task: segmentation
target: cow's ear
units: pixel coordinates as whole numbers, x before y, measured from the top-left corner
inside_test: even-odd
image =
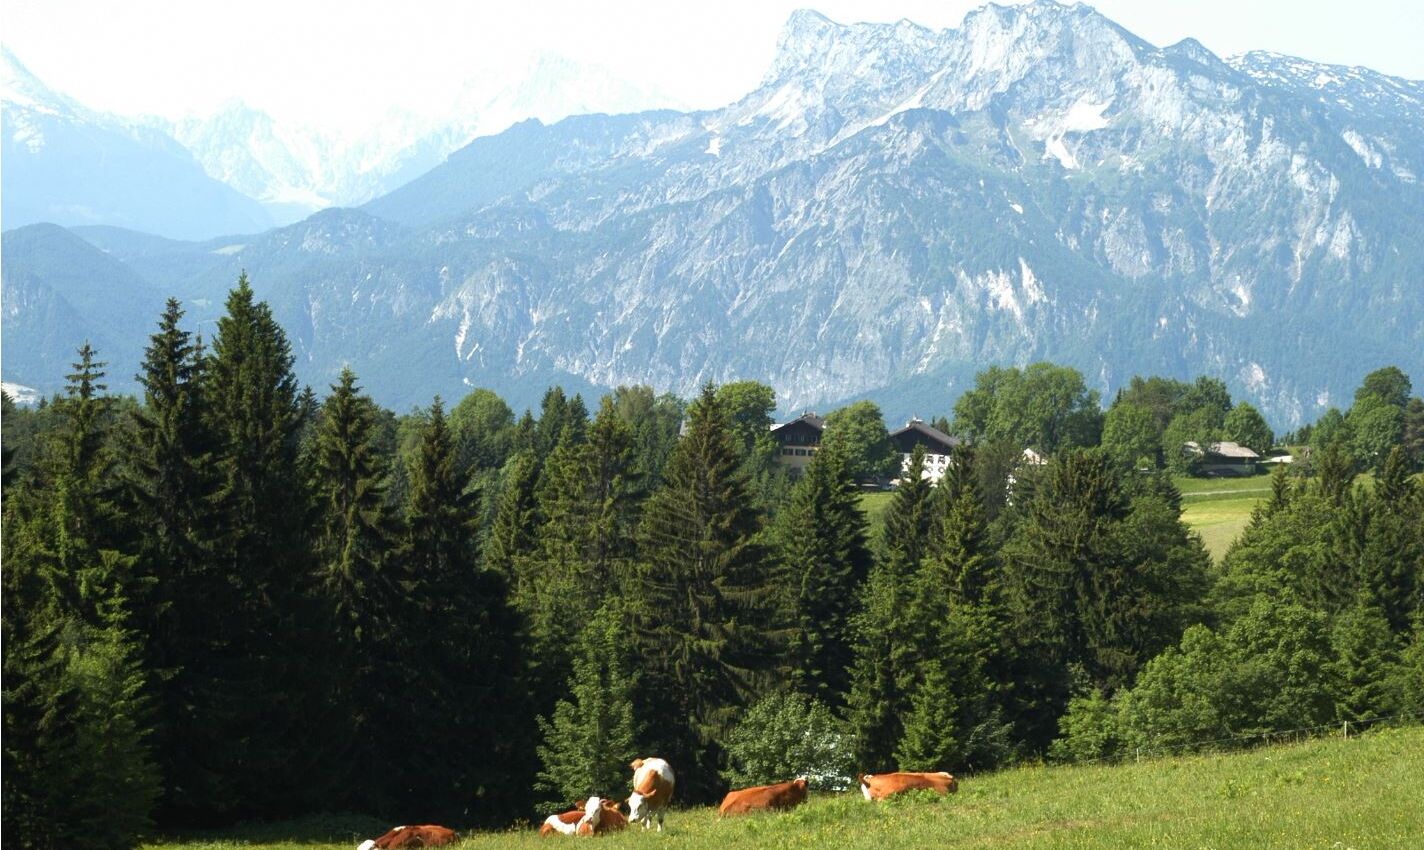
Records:
[[[574,808],[581,810],[585,808],[587,803],[587,798],[576,801],[573,805]]]
[[[636,759],[629,764],[631,768],[636,771],[644,764],[644,760],[640,758]]]

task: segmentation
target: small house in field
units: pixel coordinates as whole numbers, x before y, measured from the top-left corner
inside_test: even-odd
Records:
[[[807,412],[796,419],[783,423],[770,425],[770,434],[778,445],[776,461],[799,471],[809,464],[811,459],[819,449],[825,421],[813,412]]]
[[[1248,476],[1258,473],[1261,457],[1256,451],[1235,442],[1226,441],[1210,443],[1203,449],[1201,445],[1194,441],[1187,441],[1183,447],[1183,452],[1195,458],[1194,467],[1197,474],[1205,476]]]
[[[952,450],[962,441],[931,426],[917,418],[913,418],[904,427],[889,434],[889,439],[896,452],[902,456],[901,477],[908,468],[914,448],[921,445],[924,449],[925,459],[921,477],[937,483],[949,466]]]

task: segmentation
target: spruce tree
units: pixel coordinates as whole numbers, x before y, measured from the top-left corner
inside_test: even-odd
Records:
[[[310,574],[310,500],[299,453],[304,421],[289,343],[266,303],[257,301],[244,273],[229,295],[208,362],[203,389],[207,427],[214,435],[219,482],[216,500],[222,522],[217,562],[225,580],[216,584],[207,605],[210,655],[203,669],[223,704],[223,714],[209,718],[212,744],[199,756],[210,770],[229,781],[234,799],[222,801],[239,810],[274,815],[300,810],[305,792],[315,787],[303,771],[316,765],[293,764],[293,754],[303,755],[314,713],[307,706],[325,699],[307,675],[317,661],[315,646],[305,633],[314,624],[306,600]]]
[[[128,463],[128,487],[138,551],[137,570],[144,581],[134,600],[134,625],[144,637],[145,663],[153,679],[157,725],[154,746],[164,773],[164,797],[159,810],[160,822],[181,823],[223,806],[225,779],[202,763],[211,722],[225,700],[206,673],[213,637],[207,623],[208,606],[220,598],[225,578],[217,572],[214,546],[218,523],[214,502],[218,480],[213,462],[213,437],[205,422],[204,362],[199,344],[179,326],[183,313],[176,299],[169,299],[155,334],[151,335],[138,378],[144,389],[144,404],[134,415],[135,446]]]
[[[530,710],[521,641],[522,622],[510,605],[508,586],[502,574],[478,568],[476,513],[477,493],[468,491],[457,469],[455,446],[438,396],[427,415],[412,462],[402,554],[405,600],[396,639],[404,649],[408,684],[403,690],[405,723],[400,727],[401,756],[388,782],[403,811],[417,805],[435,817],[497,824],[525,805],[533,771],[534,722]]]
[[[152,719],[139,645],[131,629],[131,594],[139,585],[134,576],[134,557],[116,549],[118,512],[108,437],[111,425],[100,365],[86,343],[64,396],[57,400],[58,428],[49,442],[38,479],[17,492],[7,488],[4,505],[3,613],[4,795],[7,838],[24,847],[123,850],[134,846],[147,829],[161,786],[149,743]]]
[[[581,629],[574,654],[573,669],[567,683],[567,698],[559,700],[550,717],[538,720],[543,740],[537,751],[543,766],[536,787],[552,794],[553,801],[562,804],[592,795],[609,795],[627,783],[627,763],[638,755],[633,699],[638,683],[637,672],[630,662],[624,614],[617,600],[607,600]]]
[[[706,798],[717,775],[718,741],[738,712],[765,682],[769,656],[767,644],[776,601],[765,549],[759,541],[759,519],[751,503],[735,442],[710,384],[689,410],[686,431],[669,460],[662,485],[646,505],[639,533],[641,568],[634,599],[636,623],[635,639],[649,675],[643,694],[657,705],[644,707],[642,716],[660,717],[660,725],[649,732],[660,751],[674,763],[687,765],[689,799]]]
[[[859,496],[845,453],[831,446],[816,455],[790,493],[790,502],[778,518],[776,532],[784,572],[790,623],[793,628],[789,646],[790,677],[793,688],[831,707],[843,706],[850,688],[850,671],[853,661],[852,618],[857,609],[861,586],[868,575],[871,559],[866,543],[865,519],[859,505]]]
[[[901,476],[901,481],[886,512],[880,554],[863,588],[860,613],[853,619],[854,653],[847,717],[856,736],[858,763],[870,770],[890,767],[894,750],[901,737],[903,718],[908,712],[910,695],[915,685],[917,650],[908,617],[914,577],[930,548],[936,519],[934,489],[923,476],[924,448],[917,446]]]
[[[376,449],[377,408],[373,401],[360,393],[354,372],[345,367],[322,406],[312,437],[313,490],[318,514],[316,549],[316,592],[320,605],[320,620],[324,625],[322,641],[331,654],[313,677],[325,683],[326,736],[322,742],[327,764],[350,766],[327,774],[334,787],[367,795],[351,802],[373,808],[382,802],[380,783],[368,777],[363,765],[382,762],[398,754],[382,751],[378,742],[399,719],[398,709],[391,705],[391,690],[401,684],[394,621],[403,602],[394,563],[397,523],[385,496],[387,473],[385,457]]]

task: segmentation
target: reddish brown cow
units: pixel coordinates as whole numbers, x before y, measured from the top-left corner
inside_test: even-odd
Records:
[[[792,781],[731,791],[724,798],[719,808],[719,815],[724,816],[744,814],[756,811],[784,809],[790,809],[804,802],[807,797],[807,781],[804,777]]]
[[[896,772],[875,775],[865,774],[861,779],[861,790],[867,800],[880,800],[912,789],[928,789],[943,795],[958,792],[958,782],[949,772]]]
[[[563,813],[549,816],[541,826],[539,832],[540,837],[557,834],[587,836],[595,836],[627,828],[627,819],[618,808],[616,801],[594,797],[576,804],[579,808]]]
[[[398,826],[376,839],[367,841],[358,846],[358,850],[397,850],[404,848],[436,847],[454,843],[457,839],[456,833],[448,828],[436,825],[420,825],[416,826]]]

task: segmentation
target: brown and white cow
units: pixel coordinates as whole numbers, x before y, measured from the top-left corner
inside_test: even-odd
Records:
[[[880,800],[912,789],[928,789],[943,795],[958,792],[958,781],[948,772],[896,772],[873,775],[867,774],[861,777],[860,788],[866,800]]]
[[[577,803],[575,809],[564,813],[549,816],[541,826],[539,832],[540,837],[556,834],[587,836],[593,836],[624,829],[627,825],[627,820],[618,808],[616,801],[591,796],[588,800]]]
[[[725,796],[719,808],[719,815],[724,816],[744,814],[756,811],[790,809],[804,802],[807,797],[807,781],[804,777],[792,781],[769,785],[759,786],[731,791]]]
[[[376,839],[364,841],[358,846],[358,850],[396,850],[403,848],[437,847],[453,843],[457,840],[457,835],[453,830],[437,825],[417,825],[413,826],[398,826]]]
[[[675,777],[670,766],[663,758],[636,759],[629,765],[634,771],[632,784],[633,792],[628,799],[630,821],[642,823],[645,829],[651,827],[654,816],[657,820],[657,830],[662,832],[665,811],[669,804],[675,788]]]

